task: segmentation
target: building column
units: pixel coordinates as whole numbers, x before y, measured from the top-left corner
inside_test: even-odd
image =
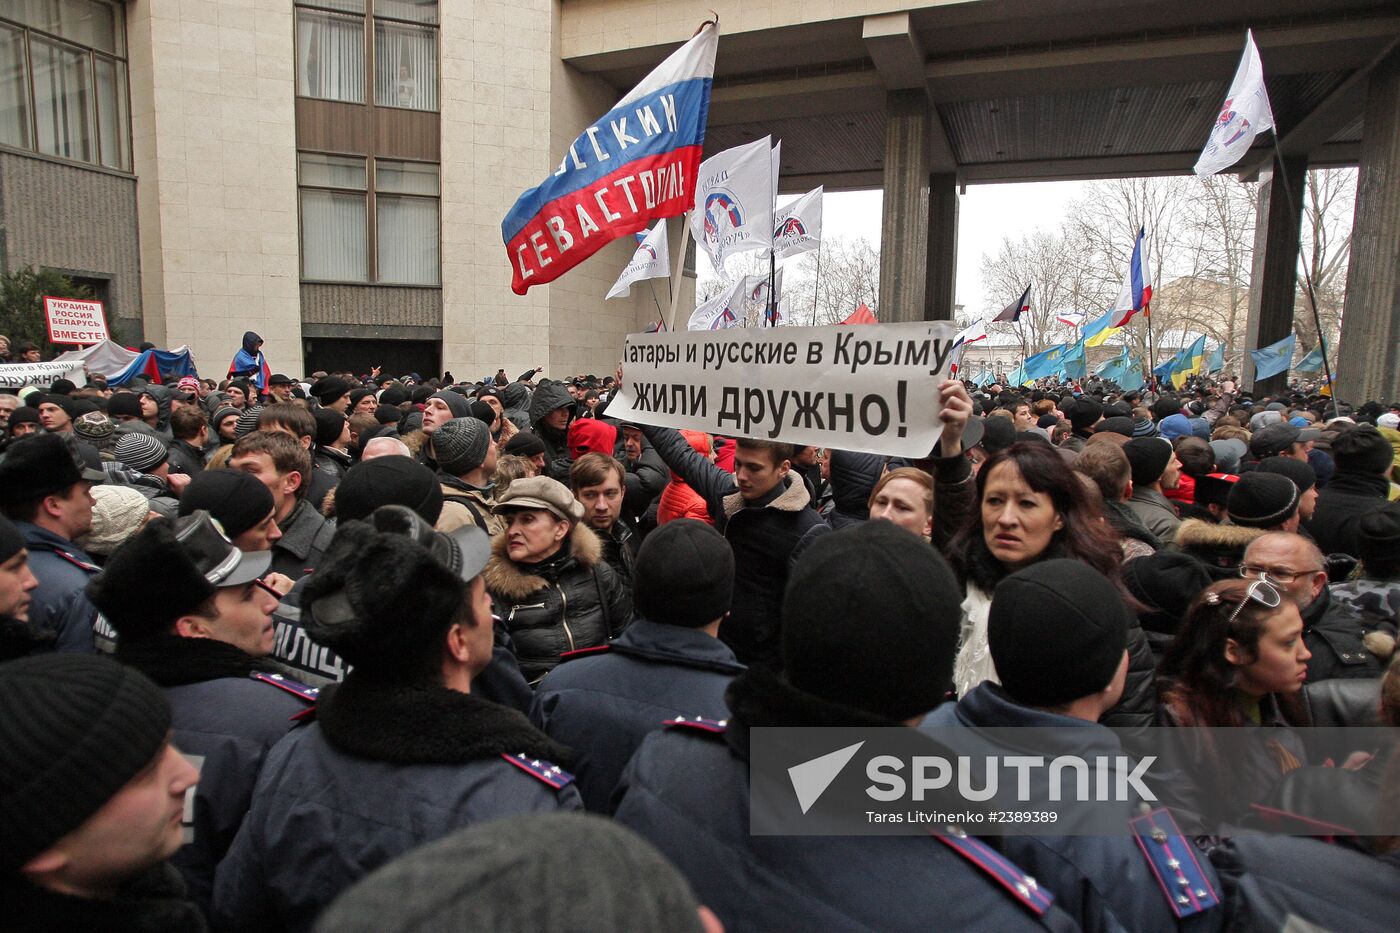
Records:
[[[889,91],[886,98],[887,125],[884,164],[884,188],[881,233],[879,320],[884,323],[923,320],[925,311],[926,273],[928,268],[930,191],[929,156],[929,106],[923,89]]]
[[[924,320],[954,320],[954,312],[959,199],[956,173],[933,173],[929,179],[929,219],[927,233],[926,283],[925,287]]]
[[[1259,181],[1252,270],[1247,323],[1246,349],[1256,350],[1285,338],[1292,332],[1301,228],[1301,199],[1307,166],[1306,157],[1289,157],[1281,164],[1276,157],[1271,168],[1260,173]],[[1255,380],[1253,359],[1246,352],[1243,357],[1241,379],[1243,389],[1258,394],[1276,393],[1286,386],[1287,372],[1262,380]]]
[[[1370,399],[1393,400],[1400,396],[1400,48],[1391,52],[1372,72],[1368,84],[1347,284],[1336,375],[1338,396],[1358,404]]]

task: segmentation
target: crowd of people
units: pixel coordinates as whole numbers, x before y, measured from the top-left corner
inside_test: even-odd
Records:
[[[626,374],[548,379],[538,370],[466,380],[342,372],[109,384],[99,375],[0,395],[0,880],[5,928],[24,930],[825,929],[1394,929],[1400,905],[1400,747],[1316,748],[1303,726],[1400,726],[1400,661],[1394,660],[1400,577],[1400,403],[1351,406],[1301,391],[1255,398],[1228,380],[1194,379],[1179,391],[1126,391],[1098,380],[1017,387],[945,381],[928,391],[944,425],[936,448],[917,460],[626,423],[607,413]],[[1188,729],[1204,774],[1158,810],[1123,804],[1122,824],[1150,820],[1150,833],[985,837],[947,826],[925,836],[766,836],[749,834],[751,729],[774,726],[878,726],[965,731],[969,748],[1013,754],[986,726],[1077,727],[1087,750],[1122,752],[1119,727]],[[1222,830],[1196,837],[1177,830],[1172,814],[1208,817]]]

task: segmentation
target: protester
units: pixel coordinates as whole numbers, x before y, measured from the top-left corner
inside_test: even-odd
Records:
[[[1319,493],[1313,517],[1306,525],[1306,529],[1324,553],[1341,553],[1357,556],[1357,524],[1361,517],[1375,510],[1384,510],[1400,516],[1400,504],[1388,502],[1390,485],[1388,477],[1392,466],[1393,453],[1390,444],[1370,425],[1359,425],[1340,434],[1332,441],[1331,452],[1336,464],[1336,473]]]
[[[544,475],[514,481],[498,498],[493,511],[504,519],[505,529],[493,539],[491,559],[483,574],[495,614],[504,624],[522,673],[532,685],[549,672],[566,652],[602,645],[622,632],[632,615],[631,596],[603,557],[603,548],[597,535],[584,522],[585,510],[566,487]]]
[[[1200,791],[1189,798],[1191,811],[1218,820],[1235,821],[1248,813],[1250,803],[1261,801],[1282,775],[1307,760],[1303,745],[1287,726],[1300,723],[1295,699],[1307,678],[1307,664],[1311,656],[1303,637],[1303,621],[1296,604],[1268,579],[1218,581],[1206,589],[1189,608],[1184,624],[1161,664],[1159,722],[1165,726],[1255,728],[1223,742],[1225,733],[1198,730],[1182,741],[1197,750],[1196,773],[1181,784],[1184,793],[1193,788]]]
[[[725,539],[711,527],[695,520],[677,519],[649,535],[637,555],[634,600],[637,617],[620,636],[605,646],[571,652],[538,685],[530,718],[555,740],[578,751],[573,768],[585,806],[593,812],[608,812],[610,797],[625,766],[647,735],[661,728],[662,721],[679,717],[725,718],[724,692],[733,676],[744,669],[718,637],[719,626],[729,610],[734,581],[734,557]]]
[[[198,510],[207,511],[225,534],[241,552],[268,552],[283,535],[276,521],[276,503],[270,491],[253,474],[231,469],[204,471],[194,478],[181,497],[179,514],[186,517]]]
[[[570,490],[584,510],[584,522],[598,535],[603,547],[603,558],[614,571],[621,585],[631,592],[638,541],[631,527],[622,519],[623,493],[626,471],[619,461],[604,453],[585,453],[572,464],[570,471]]]
[[[540,474],[561,482],[567,482],[570,459],[567,444],[567,432],[575,413],[575,402],[563,384],[545,380],[534,392],[530,404],[530,429],[543,449],[540,467]],[[525,456],[522,450],[508,449],[507,452]]]
[[[505,527],[492,510],[495,504],[493,479],[498,461],[497,445],[486,426],[477,417],[452,418],[437,428],[430,442],[438,467],[438,475],[444,502],[442,515],[437,522],[438,531],[450,532],[467,525],[479,527],[492,537]]]
[[[1380,510],[1362,517],[1357,524],[1357,547],[1360,564],[1358,576],[1344,583],[1330,585],[1331,599],[1355,610],[1361,615],[1364,628],[1394,637],[1397,624],[1400,620],[1400,515],[1388,510]]]
[[[704,499],[686,484],[684,480],[674,472],[669,472],[670,480],[661,491],[658,501],[656,520],[658,526],[682,518],[687,518],[701,521],[713,527],[714,521],[710,515]],[[681,434],[699,455],[713,461],[713,438],[705,432],[681,430]],[[641,434],[640,429],[623,427],[629,454],[632,447],[631,433],[635,432],[640,442]]]
[[[1129,460],[1133,487],[1128,506],[1148,530],[1160,541],[1172,541],[1182,521],[1176,509],[1163,492],[1179,485],[1180,464],[1170,443],[1156,437],[1135,437],[1122,446],[1122,450]]]
[[[258,778],[251,809],[219,870],[214,899],[215,925],[228,928],[310,930],[318,914],[355,881],[404,852],[463,827],[514,814],[581,807],[571,776],[550,761],[567,759],[567,751],[533,728],[522,715],[473,695],[472,683],[493,657],[490,606],[481,575],[490,553],[489,540],[478,528],[464,528],[445,537],[408,509],[392,506],[374,513],[370,523],[348,522],[339,529],[324,566],[313,575],[303,595],[308,632],[354,665],[342,684],[321,695],[314,723],[293,731],[272,750]]]
[[[272,493],[276,509],[275,521],[283,536],[274,543],[272,569],[295,580],[316,567],[334,532],[313,504],[305,500],[312,471],[311,453],[285,433],[257,431],[241,438],[233,448],[228,466],[255,476]]]
[[[171,710],[158,688],[137,671],[104,658],[61,654],[38,656],[0,665],[0,817],[0,900],[4,905],[6,929],[23,933],[65,930],[136,930],[152,933],[201,933],[208,928],[197,906],[187,898],[180,875],[164,861],[181,849],[186,796],[200,774],[170,742]]]

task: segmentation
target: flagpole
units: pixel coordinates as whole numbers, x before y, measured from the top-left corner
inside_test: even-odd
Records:
[[[669,318],[667,322],[668,330],[675,332],[675,319],[681,290],[679,286],[679,280],[683,273],[685,256],[688,248],[690,237],[690,213],[688,210],[682,217],[682,237],[675,272],[669,281],[671,285],[671,302]]]
[[[1331,396],[1335,417],[1340,417],[1340,411],[1337,399],[1337,391],[1327,357],[1325,338],[1316,301],[1307,257],[1302,253],[1302,241],[1300,235],[1298,243],[1298,254],[1302,262],[1305,289],[1309,302],[1314,323],[1318,336],[1324,372],[1331,391]],[[1282,186],[1289,206],[1290,216],[1298,218],[1300,225],[1302,219],[1301,210],[1293,195],[1284,163],[1284,158],[1279,145],[1277,129],[1270,131],[1278,171],[1281,173]],[[1285,385],[1288,378],[1285,373]]]
[[[818,307],[820,283],[821,261],[822,244],[819,241],[817,250],[815,279],[814,284],[813,305],[812,326],[816,326],[816,319]]]
[[[659,320],[664,317],[664,312],[660,305],[658,297],[655,288],[655,279],[651,279],[649,282],[653,299],[658,311]]]
[[[776,308],[775,275],[776,262],[775,251],[770,247],[769,251],[770,255],[769,288],[766,315],[768,326],[777,326],[776,318],[777,312]]]

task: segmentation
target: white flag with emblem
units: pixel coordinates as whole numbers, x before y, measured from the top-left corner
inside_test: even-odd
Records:
[[[605,298],[628,297],[632,283],[648,279],[669,277],[669,251],[666,221],[661,219],[641,240],[631,259]]]
[[[823,187],[818,187],[776,211],[773,244],[776,259],[782,259],[819,248],[821,239]]]
[[[1257,134],[1273,128],[1274,122],[1260,58],[1251,31],[1247,31],[1245,47],[1235,75],[1219,114],[1204,148],[1194,168],[1196,175],[1216,174],[1237,162],[1250,147]]]
[[[746,250],[765,250],[771,248],[773,223],[773,163],[771,138],[766,136],[752,143],[723,151],[704,161],[700,166],[691,221],[692,233],[699,247],[707,253],[716,269],[722,271],[726,257]]]
[[[747,304],[747,277],[740,277],[735,283],[717,296],[698,306],[687,323],[687,330],[719,330],[737,326],[746,312]]]

